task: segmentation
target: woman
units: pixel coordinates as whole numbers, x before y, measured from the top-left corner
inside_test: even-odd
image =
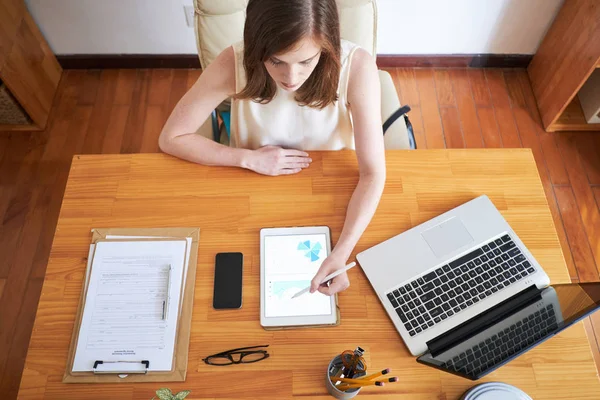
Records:
[[[178,103],[162,131],[159,143],[164,152],[199,164],[242,167],[266,175],[295,174],[310,166],[311,160],[307,151],[355,149],[359,166],[359,180],[348,206],[344,226],[338,242],[311,282],[311,291],[331,295],[349,287],[348,275],[344,273],[333,279],[329,286],[318,284],[330,273],[344,267],[352,251],[375,212],[385,184],[385,164],[380,112],[380,86],[376,64],[368,52],[349,42],[341,40],[336,0],[249,0],[243,42],[235,44],[222,52]],[[229,97],[233,98],[231,109],[231,147],[224,146],[194,133],[220,103]]]

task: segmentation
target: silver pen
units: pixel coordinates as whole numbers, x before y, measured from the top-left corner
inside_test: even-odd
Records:
[[[172,268],[170,264],[168,266],[167,288],[166,298],[163,302],[163,307],[162,320],[166,320],[167,318],[168,311],[170,300],[170,284]]]

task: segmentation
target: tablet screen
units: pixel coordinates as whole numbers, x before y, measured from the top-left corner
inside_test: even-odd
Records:
[[[266,318],[281,317],[331,315],[332,310],[330,297],[317,292],[312,294],[307,293],[292,300],[292,296],[309,285],[312,279],[327,256],[326,234],[311,234],[309,235],[294,235],[266,236],[264,241],[265,267],[265,314]]]

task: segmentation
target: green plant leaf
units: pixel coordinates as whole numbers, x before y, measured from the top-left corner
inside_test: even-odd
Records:
[[[166,388],[161,388],[156,391],[156,394],[160,400],[173,400],[173,395],[170,389]]]
[[[186,398],[191,392],[190,390],[183,390],[176,394],[174,397],[175,400],[182,400]]]

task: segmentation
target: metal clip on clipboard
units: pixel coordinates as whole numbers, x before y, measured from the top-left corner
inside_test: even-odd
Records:
[[[94,362],[93,371],[94,374],[146,374],[148,371],[150,362],[148,360],[136,361],[104,361],[98,360]]]

